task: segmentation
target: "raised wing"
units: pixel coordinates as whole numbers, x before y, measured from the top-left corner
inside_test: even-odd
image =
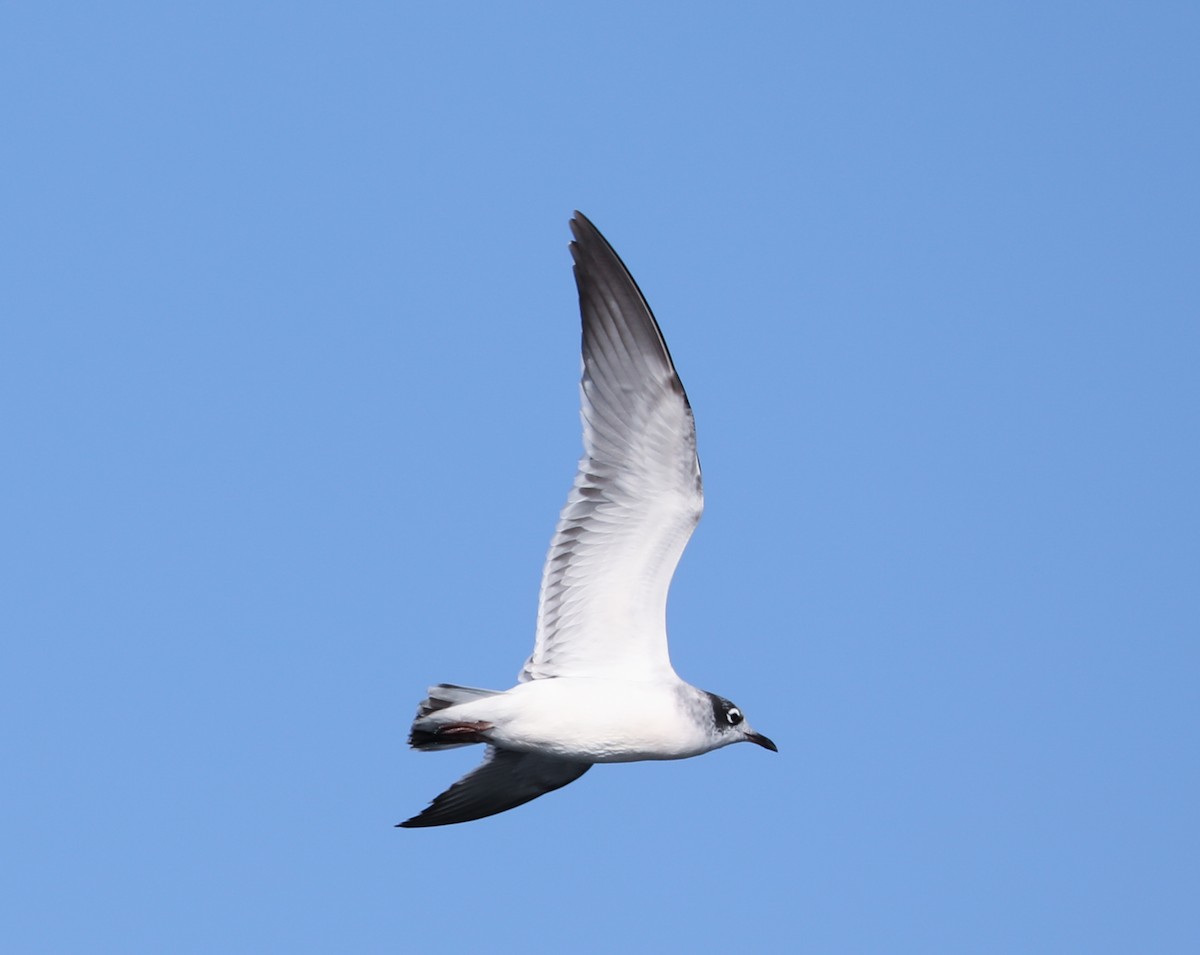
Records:
[[[666,601],[672,575],[704,507],[692,412],[659,327],[634,280],[601,233],[578,212],[570,224],[575,240],[571,245],[583,324],[581,392],[584,454],[554,536],[543,572],[535,648],[519,677],[520,681],[565,676],[656,680],[673,676],[666,639]]]
[[[501,749],[489,746],[483,762],[439,796],[420,814],[399,824],[399,827],[411,828],[437,826],[466,822],[496,814],[516,807],[570,783],[585,773],[592,764],[567,761],[542,755]]]

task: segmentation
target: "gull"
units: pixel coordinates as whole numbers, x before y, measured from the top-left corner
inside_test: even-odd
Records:
[[[575,240],[570,244],[582,318],[581,411],[584,451],[543,568],[534,648],[511,690],[499,691],[441,684],[429,688],[413,722],[409,742],[416,750],[431,751],[478,743],[487,744],[483,762],[399,827],[416,828],[468,822],[509,810],[575,781],[596,763],[681,759],[740,742],[752,742],[777,753],[774,742],[753,730],[737,705],[682,681],[669,662],[665,605],[674,570],[702,512],[703,497],[692,410],[659,326],[629,271],[595,226],[578,211],[569,223]]]

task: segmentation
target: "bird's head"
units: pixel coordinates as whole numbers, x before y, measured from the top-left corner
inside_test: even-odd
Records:
[[[740,708],[728,700],[713,693],[705,693],[711,705],[713,720],[717,737],[722,745],[745,741],[752,742],[774,752],[779,752],[776,744],[767,737],[755,731],[746,720]]]

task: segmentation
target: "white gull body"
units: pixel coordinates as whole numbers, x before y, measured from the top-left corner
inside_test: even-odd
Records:
[[[553,538],[543,573],[534,650],[511,690],[495,691],[441,684],[430,688],[413,724],[409,743],[416,749],[433,750],[473,743],[487,744],[485,761],[401,827],[412,828],[460,823],[505,811],[576,780],[594,763],[686,758],[744,740],[777,750],[769,739],[754,731],[734,704],[682,681],[669,663],[665,606],[672,575],[704,507],[692,411],[657,323],[633,279],[605,238],[578,212],[570,223],[583,329],[581,395],[584,454]]]

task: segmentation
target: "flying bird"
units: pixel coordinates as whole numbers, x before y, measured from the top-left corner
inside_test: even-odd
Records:
[[[409,745],[424,752],[483,742],[487,749],[482,763],[399,827],[414,828],[462,823],[506,811],[575,781],[596,763],[687,758],[745,740],[777,752],[774,742],[753,730],[740,709],[728,700],[685,683],[675,672],[669,658],[665,617],[670,580],[704,506],[692,410],[657,322],[629,271],[595,226],[577,211],[569,224],[575,240],[570,244],[582,318],[581,411],[584,453],[549,549],[542,577],[534,648],[512,689],[499,691],[441,684],[429,688],[411,727]]]

